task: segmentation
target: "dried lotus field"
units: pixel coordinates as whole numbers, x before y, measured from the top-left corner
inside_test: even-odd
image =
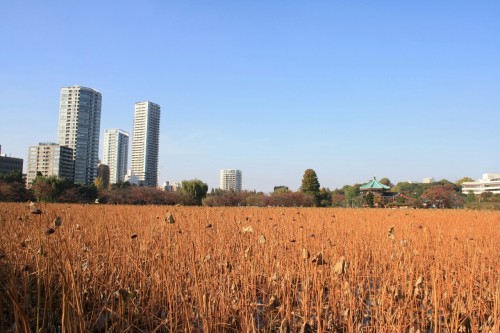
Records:
[[[300,332],[500,332],[500,213],[459,210],[316,209],[312,208],[230,208],[40,204],[41,214],[33,214],[27,204],[0,204],[0,332]]]

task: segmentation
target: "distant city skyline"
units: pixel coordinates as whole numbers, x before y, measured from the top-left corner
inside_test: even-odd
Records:
[[[57,142],[60,88],[78,84],[98,90],[102,95],[99,158],[103,158],[104,129],[119,128],[132,134],[134,103],[143,100],[153,101],[162,107],[159,142],[158,183],[199,178],[213,188],[219,187],[219,169],[235,165],[245,173],[244,189],[270,192],[279,184],[298,190],[305,169],[315,169],[321,186],[332,188],[387,177],[394,183],[427,178],[457,180],[465,176],[479,178],[482,173],[500,173],[499,137],[497,125],[500,121],[500,32],[500,2],[488,0],[477,3],[463,1],[375,2],[362,3],[340,2],[237,2],[224,0],[216,3],[148,1],[144,2],[104,3],[91,1],[83,3],[66,3],[64,7],[54,3],[9,1],[2,5],[1,37],[0,68],[0,143],[5,154],[23,159],[26,173],[29,147],[45,141]],[[138,13],[149,18],[140,24],[135,22]],[[74,37],[85,26],[85,39]],[[92,25],[88,24],[88,8],[92,8]]]

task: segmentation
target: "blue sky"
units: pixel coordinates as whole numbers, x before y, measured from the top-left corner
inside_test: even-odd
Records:
[[[162,106],[159,172],[160,182],[198,178],[217,188],[220,168],[243,169],[243,188],[269,192],[276,184],[298,189],[305,169],[314,168],[322,186],[333,188],[367,181],[374,176],[388,177],[394,182],[410,180],[421,181],[425,176],[454,181],[465,176],[479,178],[484,172],[500,172],[500,1],[245,1],[3,1],[0,5],[0,139],[2,153],[26,159],[28,146],[43,141],[56,141],[60,87],[78,84],[94,88],[102,93],[101,138],[106,128],[120,128],[132,132],[134,102],[149,100]]]

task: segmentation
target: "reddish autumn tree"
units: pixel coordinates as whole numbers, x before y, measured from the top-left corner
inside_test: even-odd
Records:
[[[457,187],[449,184],[444,184],[430,187],[422,194],[421,199],[425,200],[439,208],[453,208],[463,206],[464,202],[464,198],[461,194],[457,192]]]

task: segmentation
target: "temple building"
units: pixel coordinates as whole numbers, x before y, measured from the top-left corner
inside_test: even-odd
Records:
[[[390,187],[385,185],[381,183],[374,177],[373,180],[371,180],[367,183],[361,186],[360,189],[363,193],[373,192],[382,193],[386,191],[390,190]]]
[[[387,207],[392,206],[402,208],[407,208],[413,206],[413,199],[401,193],[395,192],[390,191],[391,187],[380,183],[375,177],[364,185],[360,186],[360,189],[369,207]],[[373,199],[369,199],[370,196]]]

